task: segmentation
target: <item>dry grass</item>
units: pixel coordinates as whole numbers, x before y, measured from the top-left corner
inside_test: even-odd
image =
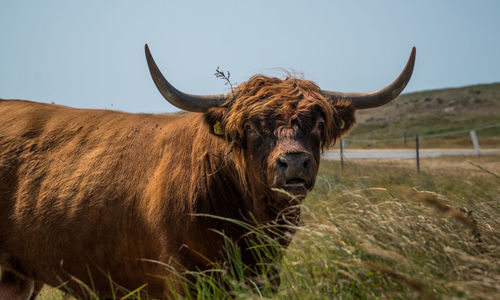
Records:
[[[424,172],[420,175],[416,174],[414,162],[397,160],[349,162],[342,172],[334,161],[324,165],[314,192],[306,201],[308,209],[304,228],[298,235],[287,257],[287,264],[293,267],[287,275],[292,278],[282,291],[284,296],[299,299],[304,297],[318,299],[329,298],[451,298],[456,297],[494,299],[500,297],[500,214],[499,179],[494,175],[499,169],[499,156],[467,158],[471,163],[460,157],[425,160]]]
[[[464,179],[472,177],[477,177],[485,178],[489,177],[488,170],[496,174],[500,174],[500,161],[499,156],[493,155],[488,155],[484,156],[446,156],[434,158],[425,158],[420,160],[422,171],[431,176],[439,178],[452,174],[456,180]],[[390,168],[398,169],[399,172],[404,169],[410,172],[415,169],[416,164],[415,159],[364,159],[350,161],[356,165],[367,166],[367,168],[381,168],[385,169]]]

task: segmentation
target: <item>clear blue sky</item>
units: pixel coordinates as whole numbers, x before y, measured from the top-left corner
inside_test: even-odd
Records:
[[[401,71],[413,45],[417,47],[416,67],[406,92],[500,81],[500,1],[418,0],[286,1],[259,0],[245,1],[158,1],[109,1],[52,1],[0,0],[0,98],[14,98],[57,103],[76,107],[117,109],[133,112],[167,112],[177,110],[160,97],[147,71],[143,48],[147,42],[165,76],[178,88],[189,93],[219,93],[228,91],[223,81],[212,76],[217,66],[231,72],[233,81],[240,83],[254,74],[283,75],[277,68],[299,72],[325,89],[344,91],[365,91],[379,88],[391,82]]]

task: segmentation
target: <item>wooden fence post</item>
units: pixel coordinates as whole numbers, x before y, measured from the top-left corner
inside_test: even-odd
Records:
[[[345,140],[341,139],[339,144],[340,148],[340,154],[341,166],[342,170],[344,166],[344,160],[343,151],[344,145],[344,141]]]
[[[418,133],[415,138],[416,148],[416,160],[417,172],[420,173],[420,166],[419,149],[419,140]]]

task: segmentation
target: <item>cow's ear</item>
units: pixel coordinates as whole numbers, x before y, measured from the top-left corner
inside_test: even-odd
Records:
[[[204,115],[204,118],[207,125],[210,133],[216,136],[223,138],[225,137],[225,132],[223,122],[223,118],[227,110],[227,108],[223,108],[215,107],[217,108],[212,108],[207,111]]]
[[[338,101],[333,105],[334,111],[334,117],[333,119],[335,140],[341,137],[349,131],[356,122],[355,117],[355,110],[351,103],[346,101]]]

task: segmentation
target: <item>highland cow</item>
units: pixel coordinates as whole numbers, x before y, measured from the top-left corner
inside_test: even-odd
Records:
[[[43,284],[71,289],[76,296],[81,296],[81,283],[93,287],[100,297],[112,297],[108,275],[118,285],[132,290],[146,283],[148,295],[159,298],[171,295],[164,283],[171,274],[166,265],[181,273],[186,270],[204,270],[225,259],[225,246],[221,231],[241,248],[243,262],[251,268],[256,265],[255,257],[245,241],[247,229],[221,219],[233,219],[256,225],[287,222],[298,225],[300,217],[300,203],[314,186],[322,150],[329,147],[355,124],[355,110],[375,107],[385,104],[400,94],[410,79],[415,59],[415,48],[400,76],[387,87],[373,92],[359,93],[344,93],[322,90],[313,82],[291,76],[281,79],[258,75],[239,85],[232,92],[222,95],[199,96],[186,94],[174,88],[159,71],[146,44],[146,58],[154,82],[165,99],[179,108],[191,112],[176,114],[134,114],[116,111],[78,109],[57,105],[18,100],[0,100],[0,299],[33,299]],[[285,247],[289,244],[293,231],[274,237]]]

